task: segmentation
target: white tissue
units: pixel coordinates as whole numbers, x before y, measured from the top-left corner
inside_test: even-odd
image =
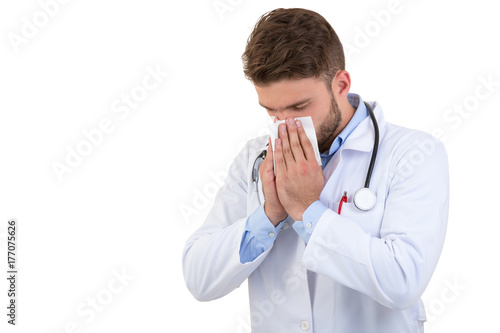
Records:
[[[321,165],[321,159],[319,151],[315,129],[311,117],[307,116],[308,117],[298,117],[294,120],[300,120],[307,136],[311,142],[312,146],[313,146],[316,159],[319,165]],[[283,119],[282,121],[278,121],[269,125],[270,132],[273,151],[273,154],[275,150],[275,141],[278,137],[278,129],[279,125],[285,123]]]

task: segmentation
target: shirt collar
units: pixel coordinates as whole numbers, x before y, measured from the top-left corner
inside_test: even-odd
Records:
[[[324,157],[333,155],[347,139],[354,130],[368,115],[366,107],[361,97],[357,94],[349,93],[347,96],[348,100],[352,107],[356,108],[354,115],[346,126],[337,137],[336,137],[331,146],[328,153],[320,154]]]

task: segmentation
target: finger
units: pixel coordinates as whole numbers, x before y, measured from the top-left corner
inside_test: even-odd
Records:
[[[288,137],[287,128],[286,124],[280,124],[278,128],[278,137],[280,140],[280,154],[283,159],[285,164],[293,162],[293,156],[292,151],[290,147],[290,143],[288,141]],[[276,161],[276,158],[278,154],[275,148],[274,153],[274,158]],[[278,140],[275,141],[278,142]]]
[[[296,122],[294,119],[290,118],[286,120],[287,126],[288,139],[291,151],[295,161],[300,162],[298,161],[303,161],[305,158],[303,148],[302,146],[298,135]]]
[[[274,174],[273,161],[273,152],[272,141],[270,137],[269,136],[268,143],[267,152],[266,156],[263,161],[260,168],[260,175],[261,179],[264,179],[265,174],[270,168],[273,172]]]
[[[270,136],[268,139],[267,153],[265,159],[266,160],[273,160],[273,149],[272,140]]]
[[[284,152],[282,142],[283,141],[279,138],[275,140],[275,149],[274,156],[276,172],[276,176],[277,176],[286,170],[286,161],[284,157]]]
[[[265,159],[266,163],[268,163],[270,169],[271,169],[275,169],[274,168],[273,164],[274,160],[274,150],[271,137],[269,137],[268,140],[268,145],[267,154]],[[274,172],[274,170],[273,170],[273,174]]]
[[[300,120],[297,120],[296,123],[297,127],[297,131],[301,146],[306,160],[310,161],[311,160],[316,160],[315,151],[314,153],[314,148],[306,133],[304,128]]]

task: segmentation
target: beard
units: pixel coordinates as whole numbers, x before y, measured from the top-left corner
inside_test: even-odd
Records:
[[[331,93],[331,98],[330,109],[328,114],[326,118],[320,126],[317,132],[317,139],[320,153],[324,153],[324,152],[329,150],[332,143],[334,139],[334,135],[336,132],[342,119],[341,113],[333,93]]]

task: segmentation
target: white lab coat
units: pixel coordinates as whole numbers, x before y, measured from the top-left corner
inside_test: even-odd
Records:
[[[380,144],[370,186],[377,196],[377,205],[368,212],[359,211],[352,202],[352,195],[364,184],[374,142],[374,132],[370,116],[362,121],[332,158],[324,170],[326,182],[319,200],[329,208],[321,217],[307,244],[297,234],[291,226],[294,220],[287,219],[272,246],[252,262],[241,264],[239,258],[240,244],[247,217],[259,206],[252,177],[252,169],[255,158],[266,147],[266,137],[251,140],[236,158],[205,222],[187,241],[183,255],[183,268],[187,286],[196,299],[203,301],[214,300],[227,294],[248,280],[252,327],[254,333],[306,332],[373,333],[423,332],[425,309],[420,299],[435,269],[444,242],[448,213],[449,186],[447,156],[442,142],[425,133],[396,126],[385,122],[381,107],[375,102],[371,102],[380,130]],[[337,213],[339,202],[345,190],[349,200],[343,204],[341,215]]]

